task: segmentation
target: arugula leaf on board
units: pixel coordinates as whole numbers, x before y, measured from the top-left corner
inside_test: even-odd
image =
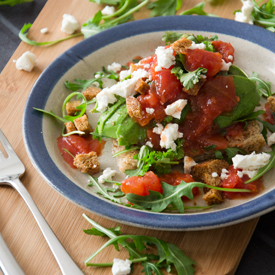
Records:
[[[175,75],[180,81],[184,87],[188,90],[193,88],[194,84],[198,83],[201,78],[207,73],[207,69],[203,68],[199,68],[194,71],[190,72],[184,72],[184,70],[180,67],[174,67],[171,71],[171,73],[175,74]]]
[[[183,11],[183,12],[179,14],[182,15],[200,15],[214,17],[220,17],[214,14],[208,13],[207,14],[204,10],[205,2],[202,2],[198,4],[192,8],[188,10]]]
[[[13,6],[17,4],[27,3],[28,2],[33,2],[33,0],[0,0],[0,6],[5,5]]]
[[[77,33],[66,37],[62,39],[52,41],[48,42],[37,42],[33,40],[31,40],[27,37],[29,29],[31,28],[32,24],[33,23],[27,23],[29,24],[24,24],[24,25],[20,31],[19,34],[19,38],[24,42],[31,45],[36,46],[42,46],[53,45],[66,40],[70,39],[74,37],[80,36],[83,34],[81,33]]]
[[[107,229],[101,226],[90,218],[83,214],[83,216],[87,221],[93,225],[96,230],[96,234],[101,231],[104,236],[107,236],[111,239],[106,243],[98,250],[89,257],[84,263],[88,266],[111,266],[113,263],[99,264],[88,263],[106,247],[110,245],[114,245],[117,250],[119,250],[118,245],[120,245],[126,249],[129,254],[129,258],[133,263],[137,262],[141,262],[144,267],[142,271],[146,275],[151,275],[152,271],[156,274],[163,274],[161,270],[164,266],[170,272],[170,265],[174,265],[176,269],[178,274],[185,275],[192,275],[195,271],[193,267],[196,263],[183,253],[178,247],[173,244],[165,242],[157,238],[148,236],[134,235],[123,235],[117,236],[117,233],[112,230]],[[158,255],[151,254],[147,254],[146,251],[147,246],[151,246],[153,245],[157,247]]]
[[[270,152],[265,152],[271,155],[269,162],[264,166],[258,170],[258,172],[254,177],[244,183],[246,184],[252,182],[260,178],[261,177],[270,170],[274,168],[275,166],[275,145],[272,146],[272,151]]]
[[[145,196],[141,196],[134,194],[129,193],[125,196],[129,202],[133,203],[150,210],[154,212],[161,212],[166,209],[168,205],[172,204],[171,205],[177,208],[180,213],[184,213],[184,205],[181,197],[184,196],[188,197],[191,201],[193,198],[192,188],[197,187],[201,188],[205,187],[222,191],[237,192],[252,192],[247,189],[238,189],[224,188],[213,186],[208,185],[200,182],[191,182],[187,183],[183,181],[178,185],[176,186],[172,186],[162,181],[163,194],[155,191],[149,190],[149,195]]]
[[[175,15],[176,13],[180,8],[182,4],[182,0],[158,0],[154,2],[151,2],[147,7],[147,8],[152,10],[150,16],[153,17],[160,16],[164,16]]]

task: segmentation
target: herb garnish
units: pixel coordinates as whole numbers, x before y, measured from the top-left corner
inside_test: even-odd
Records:
[[[33,2],[33,0],[0,0],[0,6],[4,5],[8,5],[13,6],[17,4],[20,4],[29,2]]]

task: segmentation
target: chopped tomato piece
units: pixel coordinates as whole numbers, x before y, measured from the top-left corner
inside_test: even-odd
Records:
[[[145,175],[143,176],[135,176],[128,178],[122,182],[121,190],[126,194],[131,193],[141,196],[144,196],[149,195],[149,190],[151,190],[162,193],[163,192],[160,180],[152,171],[145,173]]]
[[[221,186],[224,188],[247,189],[252,191],[250,192],[224,192],[225,196],[229,199],[242,198],[249,197],[257,195],[260,191],[264,189],[263,184],[263,182],[261,178],[257,180],[247,184],[244,183],[250,179],[247,175],[243,175],[242,179],[237,175],[238,169],[236,169],[231,165],[228,170],[228,178],[223,180]]]
[[[148,139],[152,144],[154,149],[157,150],[161,150],[160,143],[160,135],[153,132],[153,129],[147,129],[147,135]]]
[[[186,58],[185,63],[185,68],[189,71],[194,71],[199,68],[202,67],[207,69],[207,76],[210,77],[215,75],[219,72],[222,67],[222,56],[220,53],[216,52],[211,52],[200,49],[196,49],[194,50],[187,50],[185,54]]]
[[[183,174],[178,171],[173,171],[175,172],[171,173],[160,176],[160,180],[161,182],[165,182],[173,186],[179,185],[182,182],[180,181],[185,181],[186,183],[193,182],[195,181],[190,174]],[[199,193],[199,189],[198,187],[194,187],[192,190],[192,192],[194,196],[198,194]],[[189,200],[186,196],[182,196],[182,200]]]
[[[65,151],[63,150],[65,149],[70,152],[74,157],[78,154],[86,154],[92,151],[96,152],[98,156],[99,155],[100,155],[106,141],[101,141],[100,143],[97,139],[93,139],[92,135],[85,137],[80,136],[76,135],[69,135],[69,136],[57,138],[57,144],[60,152],[64,160],[73,168],[76,168],[73,164],[73,157]]]
[[[219,52],[222,56],[226,63],[230,62],[233,63],[234,59],[234,51],[235,51],[233,47],[230,43],[219,41],[212,41],[212,44],[215,50]]]
[[[270,109],[270,103],[267,103],[264,105],[266,112],[267,113],[263,114],[263,119],[267,122],[273,125],[275,124],[275,122],[274,118]]]

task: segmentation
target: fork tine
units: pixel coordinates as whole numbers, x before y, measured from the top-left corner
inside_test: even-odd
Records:
[[[0,141],[2,144],[5,150],[8,155],[8,156],[15,155],[16,155],[16,154],[13,149],[11,145],[5,136],[2,130],[0,128]],[[2,153],[0,149],[0,158],[4,157],[3,151]]]

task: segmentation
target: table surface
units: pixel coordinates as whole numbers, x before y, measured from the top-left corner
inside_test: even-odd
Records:
[[[27,274],[38,274],[33,271],[41,269],[41,274],[50,274],[45,271],[50,264],[51,274],[60,274],[59,269],[38,228],[21,199],[12,188],[0,188],[1,197],[0,204],[0,231],[11,250]],[[31,194],[42,213],[57,235],[70,254],[83,260],[90,254],[92,245],[98,247],[103,244],[100,238],[88,242],[80,231],[76,235],[69,231],[74,228],[82,229],[87,227],[87,223],[79,218],[83,210],[73,205],[50,188],[38,175],[34,175],[33,169],[27,161],[27,171],[32,171],[32,173],[26,173],[22,180],[28,190]],[[275,274],[275,266],[274,262],[275,252],[275,234],[273,229],[273,225],[275,218],[275,211],[261,217],[259,222],[249,243],[235,274],[239,275],[248,274]],[[39,14],[47,1],[45,0],[36,0],[33,2],[15,6],[14,7],[0,6],[0,72],[3,70],[19,44],[18,32],[24,23],[33,22]],[[241,7],[241,3],[234,0],[236,7],[232,10],[223,10],[224,6],[222,5],[211,7],[207,4],[208,11],[229,18],[233,18],[232,12]],[[47,205],[47,202],[43,196],[43,192],[36,191],[41,189],[58,197],[62,202],[58,209],[53,205]],[[21,132],[16,139],[10,130],[10,132],[5,132],[15,149],[23,145]],[[28,248],[28,243],[31,239],[35,239],[37,244],[36,251]],[[41,253],[41,250],[44,254],[39,259],[45,259],[45,262],[35,263],[31,259],[38,259],[36,253]],[[103,226],[108,226],[111,222],[93,215]],[[20,238],[21,233],[15,229],[23,226],[27,228],[22,234],[26,239]],[[76,219],[69,222],[66,221],[66,215],[70,212],[71,216],[75,215]],[[7,128],[5,123],[10,122],[10,119],[1,121],[0,128]],[[79,251],[77,246],[86,242],[88,247]],[[65,225],[69,228],[62,230],[63,235],[58,235],[60,226]],[[131,227],[123,226],[123,232],[131,233]],[[188,5],[193,6],[201,1],[189,1]],[[12,87],[13,83],[10,80],[3,84]],[[12,199],[16,207],[11,205],[5,206]],[[85,269],[85,274],[94,274],[91,270]],[[105,262],[104,256],[98,259],[99,262]],[[5,117],[1,110],[1,102],[0,104],[0,112],[1,118]],[[110,274],[110,271],[103,271],[99,274]],[[119,257],[126,257],[126,253],[122,253]],[[149,230],[146,234],[151,234],[155,231]],[[73,223],[82,223],[77,226]],[[40,182],[34,183],[34,179]],[[55,221],[59,218],[59,222]]]

